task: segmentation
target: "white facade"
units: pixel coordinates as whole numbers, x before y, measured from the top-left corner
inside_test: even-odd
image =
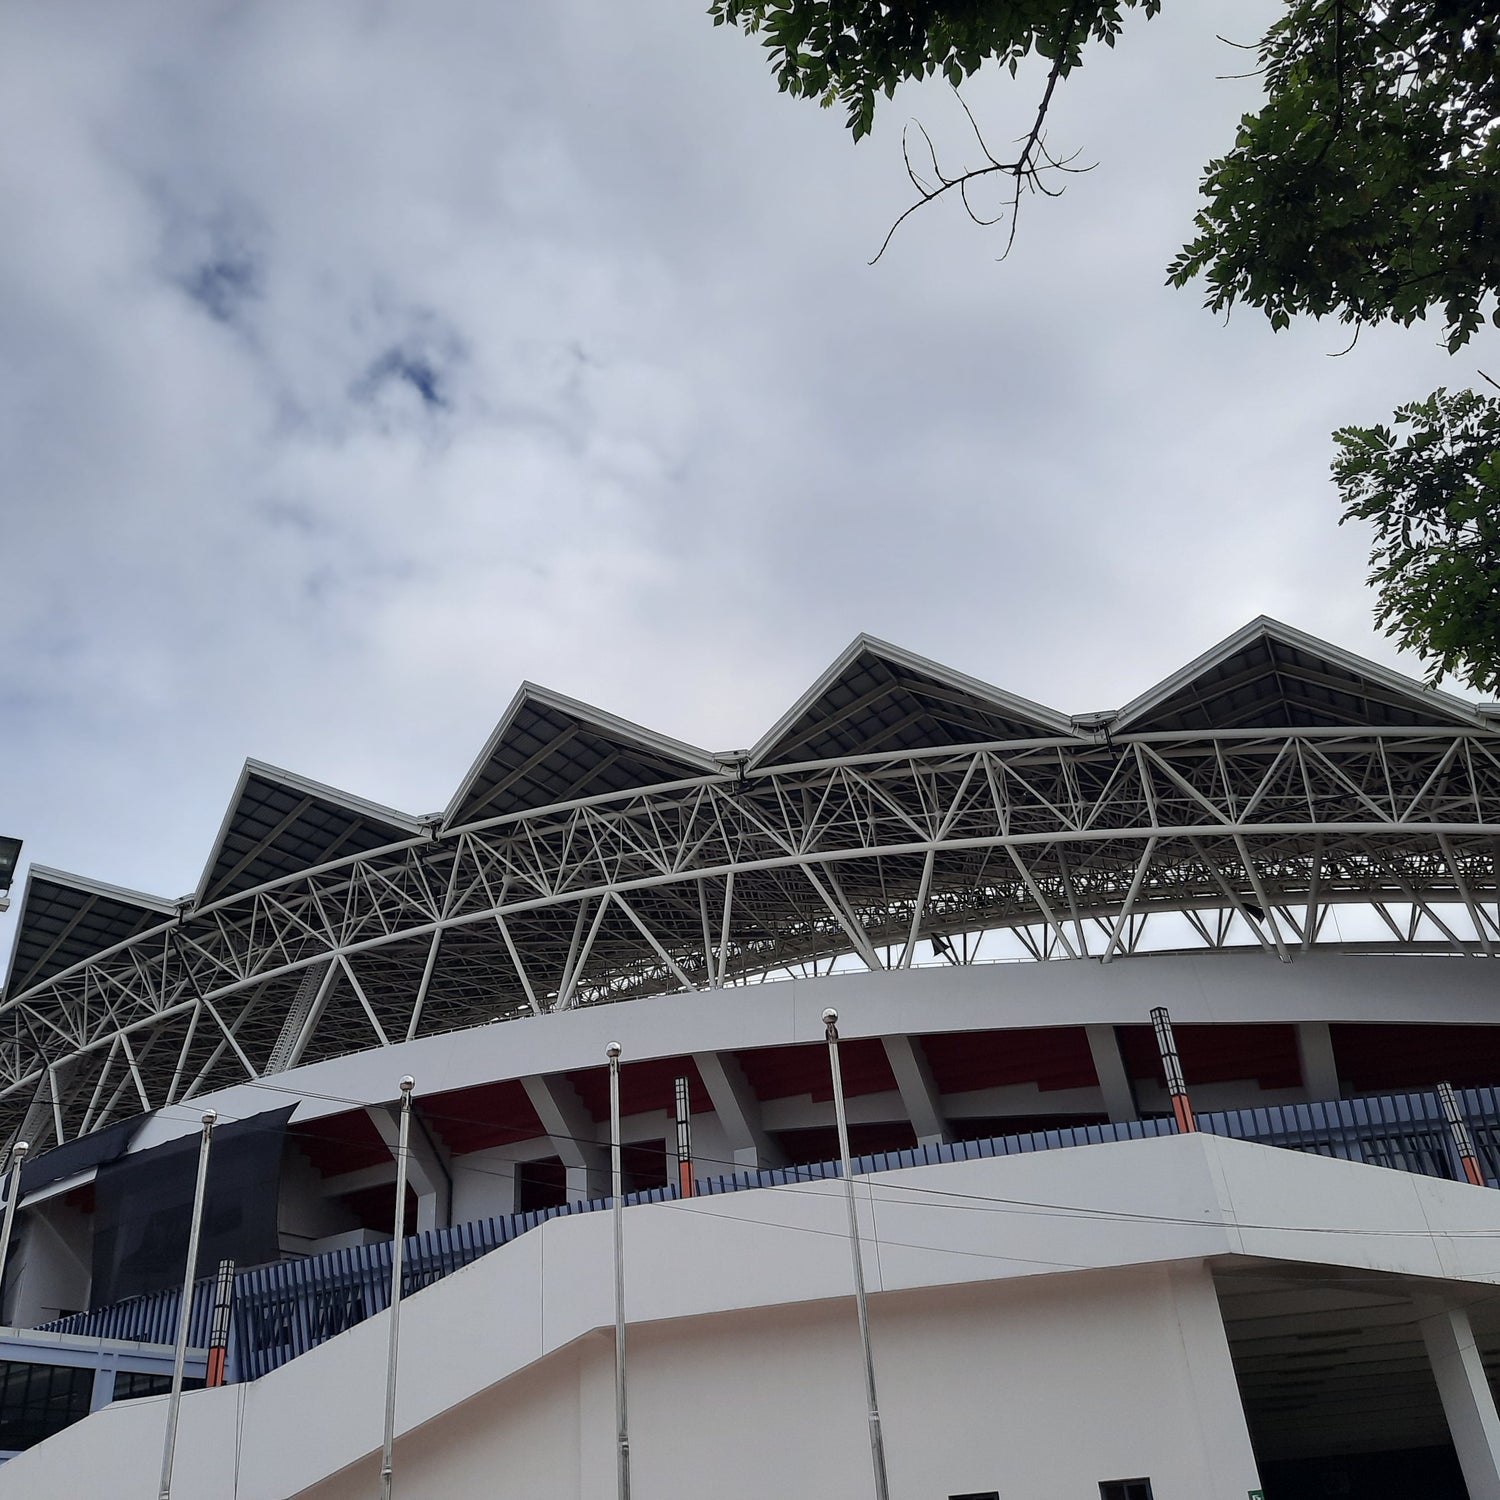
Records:
[[[1340,1267],[1443,1302],[1462,1334],[1465,1305],[1500,1287],[1500,1198],[1466,1186],[1197,1135],[884,1173],[858,1184],[877,1365],[894,1494],[1092,1497],[1100,1480],[1150,1475],[1159,1500],[1236,1500],[1259,1486],[1213,1279],[1238,1267]],[[634,1475],[638,1493],[688,1500],[708,1489],[731,1500],[781,1493],[854,1499],[869,1494],[868,1457],[840,1189],[821,1182],[631,1209],[626,1214]],[[432,1500],[487,1494],[602,1500],[614,1490],[609,1220],[604,1214],[556,1220],[414,1296],[403,1308],[397,1493]],[[176,1493],[200,1500],[338,1500],[372,1492],[379,1441],[385,1317],[373,1318],[259,1381],[185,1396]],[[154,1497],[163,1403],[143,1400],[110,1407],[0,1469],[0,1497],[76,1494],[83,1476],[108,1474],[113,1500]],[[1461,1360],[1442,1392],[1475,1500],[1499,1496],[1493,1421]],[[1412,1301],[1412,1323],[1435,1315],[1431,1301]]]
[[[175,1494],[195,1500],[342,1500],[375,1493],[388,1323],[377,1277],[394,1224],[397,1080],[417,1079],[410,1167],[415,1230],[436,1235],[404,1313],[395,1474],[402,1500],[476,1495],[603,1500],[615,1492],[610,1216],[572,1210],[609,1192],[603,1048],[623,1044],[628,1190],[672,1183],[675,1083],[688,1079],[698,1181],[742,1173],[737,1190],[625,1210],[634,1483],[640,1499],[867,1497],[871,1474],[842,1184],[828,1178],[771,1187],[763,1170],[835,1157],[823,1009],[839,1010],[853,1147],[874,1165],[856,1184],[886,1445],[896,1500],[1142,1500],[1149,1477],[1149,1500],[1301,1500],[1312,1494],[1500,1500],[1500,1429],[1484,1363],[1500,1364],[1500,1196],[1477,1183],[1500,1183],[1500,842],[1500,719],[1262,618],[1113,713],[1067,716],[861,636],[748,752],[717,756],[528,684],[518,693],[444,814],[421,819],[250,761],[191,898],[172,903],[38,866],[31,872],[0,1013],[0,1141],[62,1146],[32,1162],[0,1317],[88,1338],[124,1321],[159,1352],[182,1203],[134,1187],[186,1152],[118,1162],[192,1137],[204,1108],[267,1146],[250,1233],[212,1253],[238,1260],[239,1370],[271,1371],[184,1399]],[[152,1397],[109,1405],[42,1441],[0,1469],[0,1496],[154,1498],[164,1407]],[[1221,1135],[1157,1135],[1174,1113],[1149,1019],[1170,1010],[1194,1107]],[[977,1140],[1017,1154],[953,1160]],[[135,1282],[103,1250],[134,1254]]]

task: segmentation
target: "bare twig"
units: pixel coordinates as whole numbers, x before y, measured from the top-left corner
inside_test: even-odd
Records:
[[[1061,191],[1048,188],[1041,178],[1042,171],[1082,172],[1090,168],[1071,168],[1076,153],[1060,162],[1048,153],[1042,132],[1053,95],[1066,66],[1069,43],[1076,28],[1080,4],[1075,0],[1064,28],[1034,120],[1015,160],[1001,161],[991,151],[968,106],[955,87],[956,94],[988,164],[950,177],[942,172],[930,136],[920,122],[913,122],[927,144],[938,186],[926,184],[913,169],[907,143],[907,132],[903,130],[903,156],[909,178],[920,197],[905,209],[891,225],[870,265],[880,261],[900,225],[914,212],[956,187],[967,214],[977,225],[993,225],[1010,214],[1010,232],[1001,259],[1008,255],[1014,243],[1020,199],[1023,187],[1054,197]],[[980,216],[974,209],[968,192],[975,181],[996,174],[1010,177],[1014,183],[1008,201],[991,220]]]

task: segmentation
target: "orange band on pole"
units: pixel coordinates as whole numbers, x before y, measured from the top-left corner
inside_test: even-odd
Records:
[[[1473,1156],[1463,1156],[1461,1160],[1468,1181],[1471,1185],[1484,1186],[1484,1179],[1478,1162]]]
[[[1172,1101],[1176,1125],[1180,1133],[1196,1133],[1196,1124],[1188,1097],[1184,1095],[1174,1095]]]

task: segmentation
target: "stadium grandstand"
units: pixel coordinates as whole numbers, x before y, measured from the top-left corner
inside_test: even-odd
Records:
[[[874,638],[859,636],[750,749],[710,753],[531,684],[522,686],[442,813],[414,816],[249,760],[190,897],[166,899],[34,864],[20,896],[0,1018],[0,1158],[14,1224],[0,1296],[0,1496],[158,1497],[164,1423],[175,1430],[177,1494],[201,1500],[343,1500],[379,1494],[394,1264],[402,1311],[392,1473],[398,1496],[584,1500],[618,1493],[617,1312],[630,1327],[629,1461],[643,1497],[882,1496],[914,1500],[1295,1500],[1324,1495],[1500,1500],[1500,1195],[1500,711],[1448,695],[1264,617],[1117,709],[1075,714],[1036,704]],[[181,1402],[169,1394],[193,1222],[197,1240]],[[845,1193],[851,1182],[869,1321],[855,1315]],[[204,1111],[217,1114],[202,1216],[191,1211]],[[612,1161],[610,1041],[618,1041],[618,1199]]]

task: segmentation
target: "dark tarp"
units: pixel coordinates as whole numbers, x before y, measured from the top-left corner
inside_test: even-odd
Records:
[[[64,1179],[117,1160],[126,1154],[128,1147],[150,1116],[143,1114],[116,1123],[45,1151],[23,1163],[21,1179],[23,1196]]]
[[[196,1133],[99,1168],[96,1183],[91,1308],[103,1307],[134,1296],[182,1284],[201,1137]],[[216,1127],[210,1152],[205,1207],[195,1274],[210,1274],[221,1259],[231,1259],[243,1267],[277,1260],[280,1175],[285,1129],[295,1105]]]

